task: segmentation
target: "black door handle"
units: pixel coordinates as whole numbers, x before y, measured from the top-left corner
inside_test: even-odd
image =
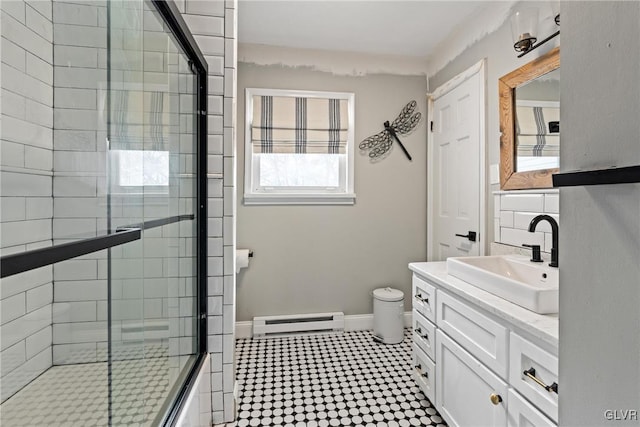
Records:
[[[457,234],[454,235],[460,237],[468,238],[469,241],[474,242],[476,241],[477,233],[473,231],[469,231],[467,235]]]

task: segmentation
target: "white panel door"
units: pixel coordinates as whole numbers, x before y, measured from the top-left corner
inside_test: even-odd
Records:
[[[483,184],[481,146],[483,129],[484,81],[480,72],[476,72],[447,92],[433,101],[432,173],[433,181],[432,209],[429,213],[433,219],[433,234],[432,247],[435,252],[429,258],[434,261],[443,260],[451,256],[465,256],[480,255],[481,239],[485,238],[480,233],[481,201],[480,196]],[[475,238],[468,233],[476,233]]]

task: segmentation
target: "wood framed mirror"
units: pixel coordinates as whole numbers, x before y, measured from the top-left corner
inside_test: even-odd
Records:
[[[559,172],[559,82],[560,50],[557,46],[551,51],[513,71],[499,79],[500,153],[500,190],[552,188],[552,174]]]

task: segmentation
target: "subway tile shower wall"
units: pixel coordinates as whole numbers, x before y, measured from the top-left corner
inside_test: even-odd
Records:
[[[53,244],[61,244],[78,235],[89,237],[104,233],[107,219],[106,180],[106,120],[104,106],[107,84],[107,9],[105,1],[79,4],[54,0],[50,2],[53,14],[54,115],[53,156],[54,165],[53,188],[54,201],[53,224]],[[107,353],[107,251],[101,251],[54,265],[54,294],[52,315],[53,343],[53,365],[105,361]]]
[[[80,233],[89,236],[106,231],[107,200],[106,148],[107,32],[107,2],[79,2],[53,0],[55,83],[54,221],[53,226],[55,243],[62,243],[68,237]],[[111,249],[111,337],[116,345],[131,345],[139,337],[134,331],[140,327],[142,311],[145,324],[158,331],[145,333],[150,339],[168,339],[169,356],[190,354],[189,337],[193,334],[188,320],[192,313],[191,285],[178,286],[178,282],[190,281],[191,224],[178,223],[143,232],[145,240]],[[139,81],[169,75],[177,80],[161,91],[169,126],[168,141],[190,140],[192,111],[189,96],[191,89],[182,81],[183,74],[190,74],[181,59],[168,54],[164,29],[147,3],[130,2],[112,8],[111,45],[114,50],[111,63],[111,89],[116,101],[125,91],[130,108],[118,111],[118,102],[111,103],[116,112],[111,125],[117,127],[126,123],[125,139],[117,134],[112,140],[112,149],[141,149],[146,118],[139,109],[149,112],[148,99],[140,89]],[[53,365],[106,361],[107,335],[107,257],[104,251],[54,265],[55,286],[53,313]],[[136,223],[144,219],[160,218],[176,214],[191,214],[192,181],[189,161],[180,161],[180,182],[173,182],[167,191],[176,205],[161,196],[145,197],[143,209],[141,197],[118,190],[112,193],[110,203],[112,227]],[[137,61],[139,45],[126,42],[129,28],[121,15],[128,12],[144,21],[145,62]],[[172,149],[174,155],[189,160],[193,148],[186,143]],[[178,363],[178,358],[172,358],[172,363]]]
[[[208,346],[210,369],[202,374],[210,377],[201,384],[210,385],[208,394],[200,392],[199,397],[201,401],[209,399],[211,404],[200,404],[200,425],[218,424],[232,421],[235,417],[235,337],[234,333],[235,317],[235,217],[236,191],[235,185],[236,165],[235,150],[236,96],[237,0],[174,0],[208,63],[208,150],[207,154],[208,174],[208,241]]]
[[[2,78],[0,142],[0,232],[3,246],[0,250],[1,255],[50,246],[52,242],[53,199],[51,192],[53,176],[52,169],[54,160],[53,129],[54,120],[53,14],[51,1],[15,1],[0,1],[2,23],[0,27],[1,43]],[[2,338],[0,345],[0,402],[4,401],[52,365],[52,330],[53,268],[49,266],[3,279],[0,294],[0,327]]]
[[[30,1],[0,1],[2,12],[2,111],[0,177],[2,199],[0,205],[1,230],[4,243],[2,255],[65,242],[72,235],[92,236],[106,229],[106,130],[105,111],[107,56],[106,1],[79,2],[56,0]],[[201,425],[233,420],[235,413],[234,389],[235,259],[235,160],[237,13],[235,0],[174,0],[201,47],[209,66],[208,169],[209,260],[208,296],[215,299],[208,316],[210,369],[202,371],[206,379],[200,382],[210,391],[201,393],[200,399],[211,403],[199,405]],[[3,339],[0,346],[2,394],[0,400],[4,400],[53,364],[100,361],[106,358],[107,284],[106,253],[97,253],[3,279],[1,301]],[[127,298],[123,280],[115,279],[112,290],[122,309]],[[149,299],[144,301],[146,313],[161,313],[162,302],[148,293]],[[114,215],[117,225],[131,223],[127,218],[140,216],[124,210]],[[149,271],[160,267],[147,265]]]
[[[550,225],[546,222],[539,223],[534,233],[528,232],[529,224],[534,217],[541,214],[547,214],[551,216],[559,223],[559,190],[525,191],[500,191],[494,192],[494,242],[520,247],[524,244],[540,245],[543,252],[550,252],[552,244],[552,237]]]

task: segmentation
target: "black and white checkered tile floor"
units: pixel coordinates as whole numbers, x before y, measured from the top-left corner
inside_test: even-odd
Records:
[[[405,330],[405,339],[401,344],[387,345],[373,342],[370,332],[362,331],[332,334],[263,339],[239,339],[236,344],[239,415],[237,421],[226,426],[304,426],[308,427],[339,426],[445,426],[444,422],[432,405],[418,389],[411,378],[411,330]]]

